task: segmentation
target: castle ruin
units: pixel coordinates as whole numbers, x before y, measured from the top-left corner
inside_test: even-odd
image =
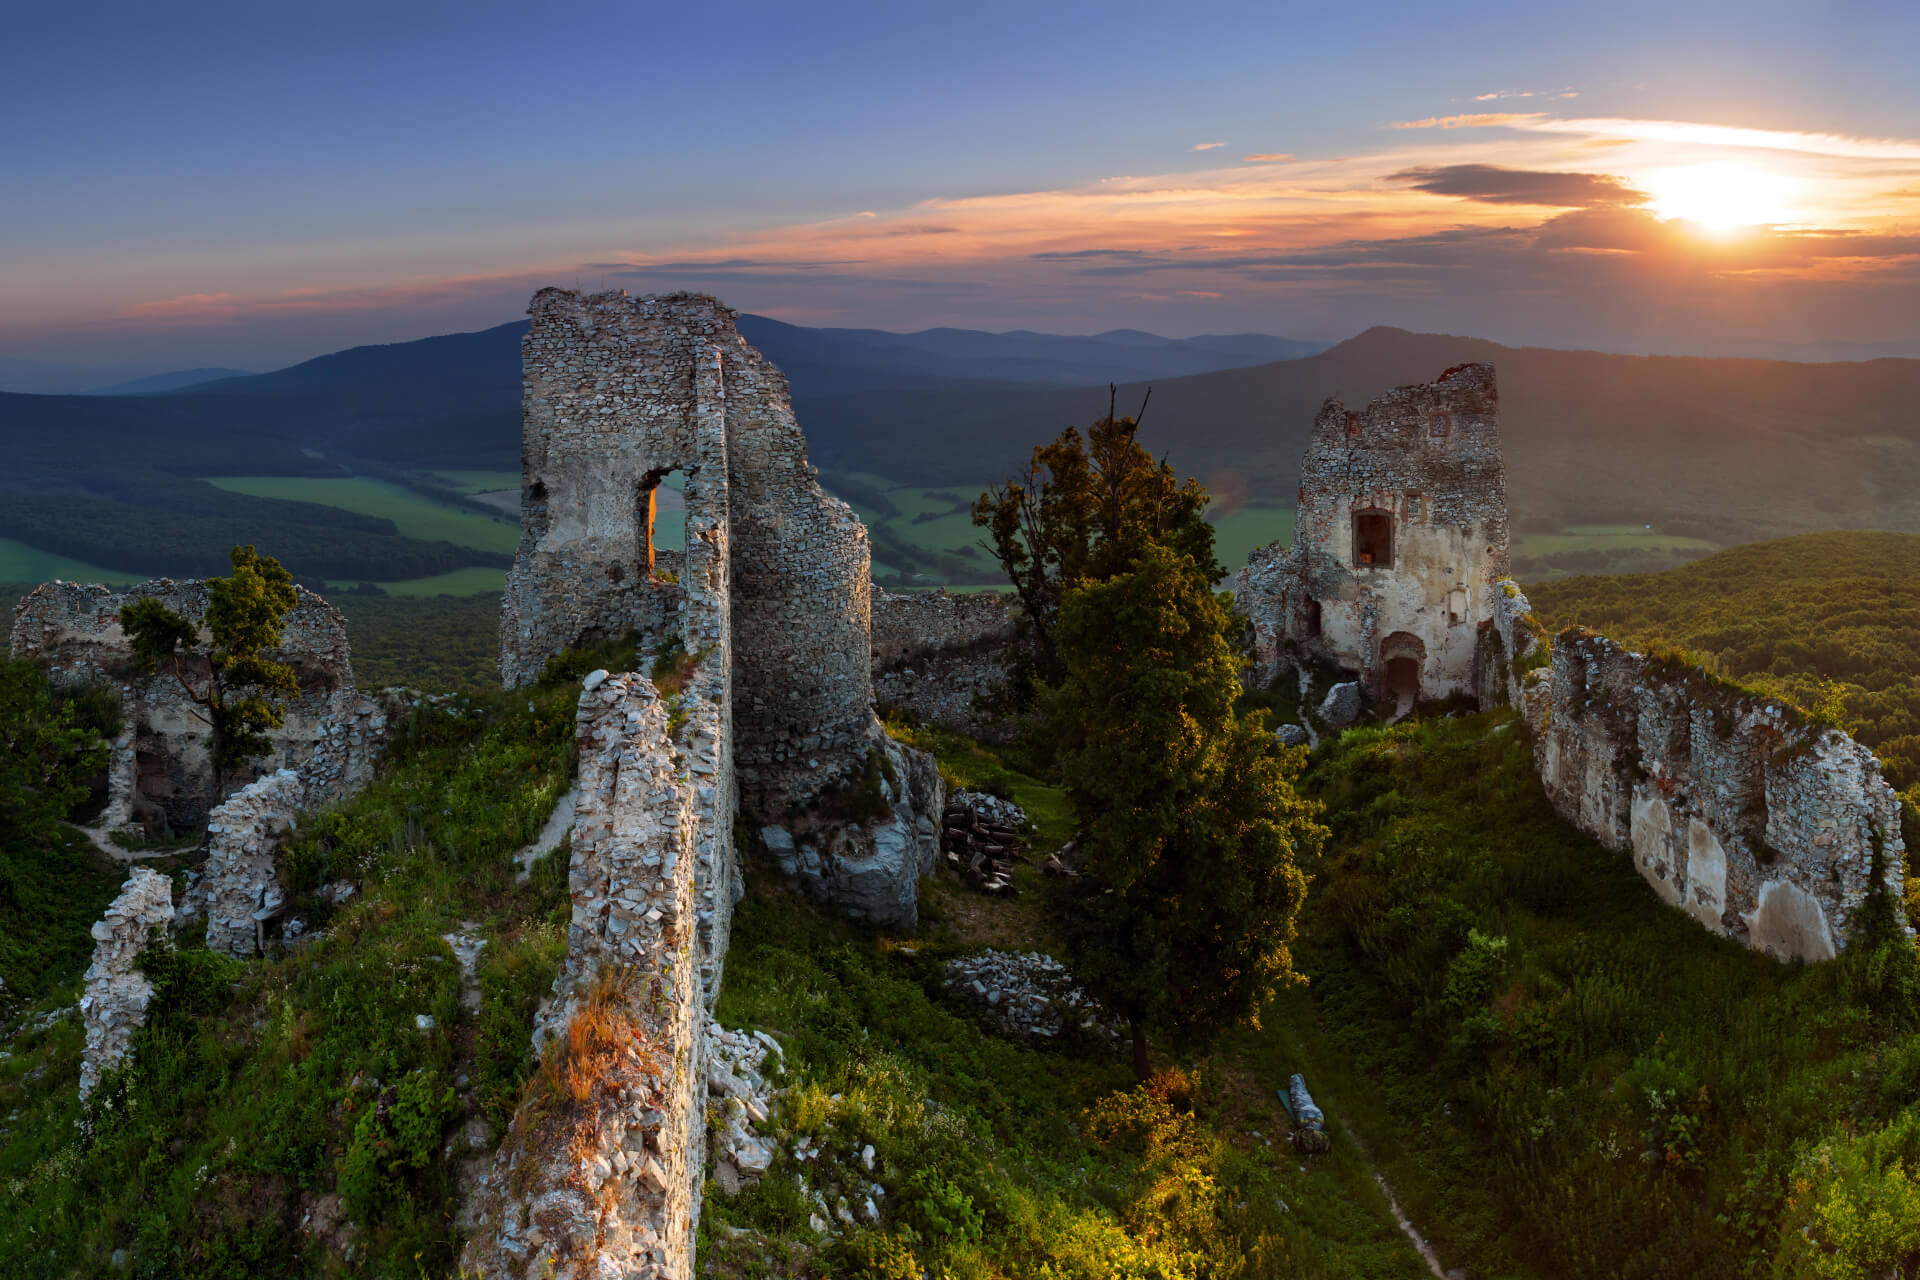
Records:
[[[1356,411],[1331,398],[1319,411],[1303,462],[1293,545],[1258,550],[1231,582],[1241,610],[1253,624],[1255,677],[1263,686],[1294,662],[1316,660],[1359,674],[1369,696],[1379,703],[1407,708],[1418,702],[1474,691],[1473,656],[1489,585],[1509,572],[1507,514],[1494,369],[1472,363],[1449,370],[1433,383],[1398,388]]]

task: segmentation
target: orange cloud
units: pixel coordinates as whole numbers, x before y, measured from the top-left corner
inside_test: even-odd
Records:
[[[1445,129],[1499,127],[1515,127],[1520,124],[1544,118],[1541,113],[1478,113],[1425,118],[1420,120],[1391,122],[1389,127],[1399,130],[1409,130],[1438,128]]]
[[[1221,141],[1215,141],[1213,142],[1205,142],[1193,145],[1190,150],[1194,152],[1203,152],[1223,147],[1227,144]]]
[[[1243,161],[1247,163],[1281,163],[1294,161],[1296,157],[1291,153],[1255,153],[1243,157]]]

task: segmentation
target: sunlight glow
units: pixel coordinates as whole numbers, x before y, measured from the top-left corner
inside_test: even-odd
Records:
[[[1643,179],[1653,196],[1652,209],[1662,219],[1687,221],[1715,231],[1782,224],[1793,220],[1792,202],[1800,184],[1784,175],[1736,163],[1703,163],[1669,169]]]

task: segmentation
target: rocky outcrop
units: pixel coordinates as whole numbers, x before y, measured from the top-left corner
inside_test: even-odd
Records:
[[[174,915],[170,880],[148,868],[137,868],[91,931],[96,943],[93,959],[85,974],[86,988],[79,1005],[87,1036],[80,1073],[79,1092],[83,1099],[90,1095],[104,1074],[126,1056],[134,1033],[144,1024],[155,987],[138,968],[140,958],[158,931],[162,941]]]
[[[918,924],[918,882],[935,868],[939,855],[939,832],[933,816],[944,811],[945,786],[933,757],[892,740],[875,722],[869,748],[884,762],[873,782],[885,804],[886,816],[871,823],[851,822],[830,817],[796,820],[791,827],[763,826],[760,837],[783,873],[811,896],[834,903],[850,915],[884,925],[911,928]]]

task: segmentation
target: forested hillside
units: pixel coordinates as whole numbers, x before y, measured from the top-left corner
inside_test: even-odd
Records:
[[[1828,708],[1886,763],[1888,780],[1903,791],[1920,781],[1920,536],[1881,532],[1838,532],[1799,536],[1736,548],[1660,574],[1576,577],[1527,587],[1536,614],[1552,631],[1577,623],[1603,632],[1630,646],[1684,648],[1717,673],[1775,692],[1810,709]]]

